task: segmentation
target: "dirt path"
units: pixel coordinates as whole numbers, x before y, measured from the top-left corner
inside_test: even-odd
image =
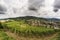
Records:
[[[11,32],[7,31],[5,33],[9,36],[10,36],[17,40],[50,40],[54,38],[55,38],[58,33],[55,34],[47,37],[42,38],[38,38],[34,37],[33,38],[25,37],[21,37]]]
[[[4,32],[9,36],[12,37],[17,40],[42,40],[39,38],[34,37],[32,38],[26,37],[18,36],[15,34],[11,32],[7,31]]]
[[[57,36],[59,34],[57,33],[56,33],[52,35],[44,38],[44,40],[51,40]]]
[[[12,37],[17,40],[20,40],[20,37],[13,33],[8,31],[4,32],[9,36]]]
[[[49,40],[51,40],[57,37],[58,33],[54,34],[53,36],[51,36]]]

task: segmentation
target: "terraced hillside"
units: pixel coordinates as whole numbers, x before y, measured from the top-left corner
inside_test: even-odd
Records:
[[[60,38],[59,38],[59,32],[60,32],[60,29],[56,29],[54,28],[55,26],[53,27],[53,26],[51,26],[51,23],[54,24],[54,23],[58,23],[57,21],[54,21],[52,22],[51,20],[46,20],[46,19],[30,18],[30,17],[29,18],[17,18],[17,19],[15,18],[14,19],[13,18],[8,20],[8,21],[5,20],[4,22],[0,21],[0,29],[1,29],[1,32],[0,33],[1,33],[1,37],[0,38],[1,40],[59,40]],[[39,24],[40,21],[40,25],[36,25]],[[33,24],[35,24],[33,25]],[[57,26],[57,27],[59,27]],[[51,22],[51,23],[50,22]],[[6,36],[6,37],[5,37]]]

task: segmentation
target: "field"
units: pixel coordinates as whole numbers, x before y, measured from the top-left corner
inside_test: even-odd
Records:
[[[58,36],[59,34],[59,32],[60,30],[57,30],[52,28],[48,28],[41,26],[32,26],[26,23],[25,22],[24,20],[16,21],[17,20],[13,20],[11,21],[5,22],[1,22],[0,25],[0,29],[2,29],[0,32],[0,38],[3,40],[59,40],[60,38],[59,39],[60,36]],[[58,37],[56,37],[57,35]]]

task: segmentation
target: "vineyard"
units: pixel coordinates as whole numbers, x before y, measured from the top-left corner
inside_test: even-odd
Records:
[[[23,22],[21,23],[17,21],[12,21],[14,22],[9,22],[5,23],[5,27],[4,25],[5,29],[11,30],[10,31],[20,35],[26,36],[31,35],[29,36],[34,35],[42,35],[40,36],[44,35],[47,35],[55,33],[55,30],[53,29],[41,27],[36,27],[30,26],[27,24],[23,24]]]
[[[60,39],[59,32],[60,30],[54,29],[53,28],[47,28],[42,26],[33,26],[26,23],[25,23],[25,20],[16,21],[16,20],[8,21],[8,22],[2,22],[0,23],[0,29],[3,29],[0,31],[0,38],[1,38],[1,40],[35,40],[36,37],[36,40],[59,40]],[[17,38],[13,36],[14,35],[17,36],[18,38]],[[54,36],[55,33],[57,37]],[[52,37],[53,35],[54,37]],[[51,37],[52,37],[52,38]]]

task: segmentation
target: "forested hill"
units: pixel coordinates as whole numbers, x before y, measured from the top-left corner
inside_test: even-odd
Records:
[[[49,27],[50,28],[51,27],[56,28],[54,27],[60,28],[60,19],[52,18],[42,18],[31,16],[27,16],[23,17],[19,17],[13,18],[4,19],[7,20],[9,22],[13,21],[11,22],[15,21],[23,23],[21,24],[26,24],[31,26],[35,26],[39,27],[43,26],[44,27]],[[3,20],[3,21],[4,21],[5,20]]]
[[[16,20],[20,19],[18,20],[23,19],[27,20],[32,19],[41,20],[52,21],[56,21],[54,22],[58,21],[56,22],[60,21],[60,19],[54,18],[43,18],[39,17],[29,16],[24,16],[26,17],[22,17],[10,18],[7,19],[15,19],[13,20],[17,19]]]

